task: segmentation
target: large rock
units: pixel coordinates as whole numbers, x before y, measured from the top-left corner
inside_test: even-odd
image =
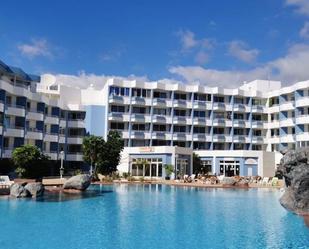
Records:
[[[32,197],[39,197],[43,195],[44,193],[44,185],[42,183],[38,182],[33,182],[35,183],[28,183],[25,187],[25,189],[29,191]]]
[[[64,185],[63,186],[64,189],[74,189],[83,191],[87,189],[89,186],[91,182],[91,176],[86,174],[80,174],[82,175],[77,175],[72,177],[65,181]]]
[[[236,185],[234,184],[238,181],[233,177],[225,177],[219,182],[223,185],[231,186]]]
[[[287,209],[295,213],[305,215],[309,215],[309,152],[309,148],[301,148],[294,151],[290,151],[286,152],[281,160],[280,165],[277,171],[284,177],[285,183],[285,191],[283,195],[280,199],[281,205]]]
[[[29,191],[21,184],[17,183],[16,183],[12,184],[12,185],[10,189],[10,195],[17,198],[27,197],[31,197],[31,195]]]

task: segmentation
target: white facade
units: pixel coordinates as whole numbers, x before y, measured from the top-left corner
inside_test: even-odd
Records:
[[[71,164],[82,163],[82,139],[85,134],[85,112],[80,104],[80,98],[74,98],[80,94],[80,90],[61,86],[55,85],[55,78],[50,75],[41,78],[37,76],[27,74],[20,69],[8,66],[0,61],[0,159],[10,158],[14,149],[24,144],[32,144],[38,147],[53,160],[59,160],[60,156],[60,151],[64,151],[64,160]]]
[[[129,148],[140,147],[175,146],[189,148],[206,159],[212,157],[213,173],[219,173],[215,163],[216,158],[224,157],[233,158],[242,158],[243,164],[248,159],[257,160],[259,166],[255,174],[274,175],[274,166],[279,163],[281,157],[279,150],[286,148],[292,149],[296,147],[309,145],[309,81],[300,82],[291,86],[282,88],[280,82],[274,81],[257,80],[247,83],[236,89],[227,89],[190,84],[169,84],[158,82],[144,82],[110,79],[101,91],[91,90],[82,90],[84,97],[92,91],[87,100],[87,105],[92,105],[91,100],[104,109],[104,115],[99,119],[105,129],[100,135],[106,136],[109,130],[116,130],[120,131],[125,142],[125,146]],[[269,164],[265,163],[265,158],[269,159]]]
[[[161,155],[163,160],[174,153],[174,157],[185,156],[193,151],[201,157],[207,167],[211,165],[212,173],[221,174],[222,170],[226,173],[225,165],[229,164],[234,165],[233,170],[237,173],[246,175],[255,174],[272,176],[281,156],[278,150],[309,145],[309,81],[300,82],[288,87],[281,87],[281,83],[277,81],[256,80],[245,84],[235,89],[228,89],[191,84],[152,82],[143,82],[132,80],[109,79],[102,89],[94,89],[92,85],[87,89],[72,88],[59,84],[53,75],[43,75],[35,93],[28,94],[9,84],[1,87],[6,91],[16,95],[20,94],[28,99],[43,102],[50,106],[58,107],[63,110],[86,113],[85,121],[79,119],[69,120],[65,123],[62,119],[17,108],[13,106],[5,106],[1,101],[0,110],[6,109],[6,115],[28,115],[32,120],[43,119],[48,124],[68,125],[81,129],[85,127],[90,134],[100,135],[105,138],[110,130],[116,130],[120,132],[125,142],[125,148],[119,170],[123,172],[130,171],[130,163],[138,154],[148,156],[152,154]],[[82,137],[56,137],[51,134],[45,134],[41,135],[31,131],[26,132],[6,127],[5,131],[10,137],[19,136],[35,140],[42,139],[50,142],[82,144]],[[81,154],[68,156],[74,160],[82,160]],[[186,151],[172,153],[170,150],[179,150],[184,147]],[[170,163],[177,164],[171,156]],[[192,158],[186,163],[192,166]],[[35,103],[30,102],[30,109]],[[0,126],[0,131],[5,130]],[[256,162],[256,167],[251,166]],[[50,149],[46,144],[46,150]],[[159,154],[156,150],[162,150]],[[3,155],[9,155],[8,151]]]

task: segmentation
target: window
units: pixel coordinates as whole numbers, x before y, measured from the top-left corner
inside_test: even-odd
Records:
[[[163,168],[162,158],[135,158],[133,159],[132,160],[131,171],[131,175],[133,176],[146,177],[161,177],[162,175],[162,166]]]
[[[230,177],[232,176],[239,175],[240,173],[240,162],[237,160],[220,160],[219,167],[220,165],[220,174],[226,176]]]

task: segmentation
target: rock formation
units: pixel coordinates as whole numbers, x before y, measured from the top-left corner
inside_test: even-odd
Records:
[[[29,191],[32,197],[39,197],[43,195],[44,193],[44,189],[45,191],[43,184],[39,182],[35,182],[33,183],[28,183],[25,187],[25,189]]]
[[[25,190],[24,184],[15,183],[13,184],[12,185],[10,189],[10,196],[18,198],[30,197],[31,196],[30,192],[26,189]]]
[[[33,182],[35,183],[25,183],[21,184],[17,183],[12,184],[11,188],[10,189],[10,194],[12,197],[21,198],[29,197],[33,197],[35,198],[43,195],[44,193],[44,187],[42,183],[38,182]]]
[[[285,191],[283,195],[280,199],[281,205],[287,209],[295,213],[303,215],[309,215],[309,148],[300,148],[293,151],[293,150],[281,152],[284,154],[279,166],[277,172],[283,176],[285,181]]]
[[[72,177],[65,181],[64,186],[63,184],[63,189],[73,189],[82,191],[86,190],[89,186],[91,182],[91,176],[86,174],[81,174]]]

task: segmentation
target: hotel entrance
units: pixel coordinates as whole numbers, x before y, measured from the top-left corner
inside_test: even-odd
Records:
[[[162,158],[133,158],[132,160],[131,171],[131,175],[137,177],[162,177],[162,171],[163,165]]]
[[[183,179],[183,176],[187,174],[189,174],[189,166],[188,168],[189,164],[188,159],[176,159],[176,166],[177,164],[176,171],[176,179]]]
[[[240,162],[237,160],[220,160],[220,175],[223,175],[228,177],[235,176],[239,176],[240,172]]]

